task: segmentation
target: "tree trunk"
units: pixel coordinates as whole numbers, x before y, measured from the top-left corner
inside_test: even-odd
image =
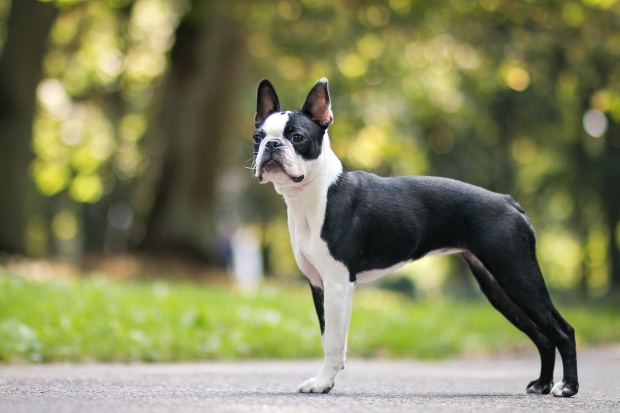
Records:
[[[229,126],[235,122],[231,117],[236,87],[238,82],[245,50],[237,23],[221,17],[202,20],[199,27],[194,27],[189,19],[181,23],[171,57],[172,63],[162,99],[163,105],[159,119],[159,129],[155,132],[165,140],[166,148],[163,168],[156,193],[156,202],[148,223],[143,248],[160,252],[183,253],[210,259],[214,231],[212,219],[215,185],[220,157],[221,144]]]
[[[22,254],[26,253],[26,227],[35,194],[28,170],[32,157],[31,145],[33,116],[35,111],[35,91],[41,76],[42,59],[46,50],[46,42],[50,28],[56,16],[56,10],[53,3],[44,3],[34,0],[13,0],[7,27],[7,37],[0,60],[0,250]]]
[[[617,239],[615,230],[620,223],[620,218],[616,212],[615,217],[609,217],[608,219],[610,232],[608,242],[608,251],[610,259],[610,277],[609,281],[610,285],[610,291],[616,294],[620,295],[620,246]]]
[[[616,230],[620,222],[620,149],[610,144],[612,138],[616,139],[620,134],[620,124],[611,121],[607,133],[608,143],[602,159],[598,164],[600,168],[600,192],[609,232],[608,243],[608,252],[610,268],[609,275],[610,291],[616,294],[620,294],[620,246],[616,234]]]

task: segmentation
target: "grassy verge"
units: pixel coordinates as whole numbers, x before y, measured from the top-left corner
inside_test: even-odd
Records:
[[[321,356],[320,336],[309,290],[304,284],[292,287],[267,285],[251,296],[241,294],[226,287],[187,283],[116,281],[95,277],[45,283],[35,283],[7,274],[0,274],[0,362],[119,361],[165,361],[254,358],[305,358]],[[439,358],[461,354],[504,352],[523,349],[535,351],[525,336],[514,328],[485,302],[438,299],[426,301],[408,301],[393,293],[361,288],[356,294],[349,340],[349,354],[354,357],[396,357]],[[576,328],[580,345],[620,341],[620,317],[615,309],[580,306],[562,306],[561,311]]]

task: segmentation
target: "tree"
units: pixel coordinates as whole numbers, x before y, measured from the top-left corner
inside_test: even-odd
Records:
[[[620,104],[617,35],[620,5],[613,1],[588,1],[474,2],[426,3],[397,0],[384,4],[373,2],[282,2],[272,14],[266,43],[269,51],[258,59],[293,85],[320,67],[325,77],[333,74],[335,122],[331,128],[332,144],[347,166],[374,170],[380,174],[427,173],[459,178],[497,191],[513,193],[534,219],[539,235],[543,269],[552,284],[567,286],[585,284],[600,291],[606,281],[614,289],[620,277],[618,241],[618,185]],[[592,136],[583,122],[588,112],[594,111],[599,126],[608,125]],[[308,43],[307,33],[314,34]]]
[[[55,21],[45,57],[45,88],[52,87],[52,99],[41,99],[34,136],[35,161],[31,166],[50,234],[88,250],[122,251],[144,239],[145,250],[184,250],[208,258],[211,247],[218,175],[224,159],[235,156],[240,170],[252,153],[239,137],[250,134],[255,85],[264,76],[277,84],[284,107],[294,105],[316,79],[327,75],[332,90],[335,122],[330,128],[331,144],[349,169],[362,168],[385,175],[433,174],[451,177],[515,195],[536,223],[542,268],[551,284],[602,290],[605,284],[620,285],[618,160],[620,155],[620,73],[617,29],[620,13],[620,3],[609,0],[586,0],[509,2],[453,0],[448,3],[361,0],[355,1],[243,0],[235,2],[191,0],[57,0],[62,9]],[[14,137],[29,135],[38,75],[31,70],[39,67],[54,12],[50,5],[15,0],[0,68],[0,171],[6,185],[0,188],[0,248],[23,252],[28,200],[29,139],[19,141]],[[271,228],[285,228],[272,213],[282,203],[254,185],[235,213]],[[35,27],[17,23],[17,15],[32,17],[35,9],[46,8],[52,14]],[[240,96],[246,123],[231,117]],[[235,154],[220,152],[229,138],[239,147]],[[30,41],[38,47],[22,47]]]
[[[214,234],[213,215],[215,200],[215,185],[222,156],[222,141],[229,136],[234,120],[231,116],[246,55],[242,36],[241,23],[205,3],[196,1],[193,12],[186,17],[177,30],[176,41],[171,54],[171,65],[161,98],[163,103],[153,131],[153,139],[164,139],[166,150],[160,177],[156,192],[156,201],[149,221],[144,247],[148,249],[192,253],[199,257],[212,259]]]
[[[35,197],[32,183],[29,172],[29,166],[33,157],[31,148],[33,119],[36,105],[35,91],[41,78],[42,59],[46,51],[48,33],[57,13],[54,5],[33,0],[15,0],[12,5],[7,27],[7,36],[0,59],[0,178],[2,182],[0,186],[0,250],[21,254],[26,254],[26,230]]]

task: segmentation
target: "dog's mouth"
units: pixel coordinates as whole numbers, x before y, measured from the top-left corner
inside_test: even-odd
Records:
[[[284,172],[284,168],[280,162],[272,158],[268,160],[262,164],[262,172]]]
[[[258,178],[259,182],[263,182],[263,175],[265,172],[272,173],[283,173],[290,177],[291,180],[295,183],[301,183],[305,179],[305,175],[301,175],[295,176],[289,174],[284,167],[281,162],[273,158],[270,158],[262,163],[259,170]]]

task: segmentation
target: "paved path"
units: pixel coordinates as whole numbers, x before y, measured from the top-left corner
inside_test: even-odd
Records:
[[[442,362],[387,361],[350,360],[345,370],[338,376],[336,386],[329,395],[308,395],[292,393],[292,389],[303,380],[313,375],[320,366],[320,361],[226,362],[187,364],[145,365],[84,365],[0,366],[0,413],[39,412],[53,413],[62,412],[98,413],[109,412],[164,412],[168,413],[197,412],[205,413],[228,412],[378,412],[445,411],[498,412],[563,411],[620,412],[620,346],[582,350],[579,356],[581,390],[577,396],[567,399],[524,394],[524,386],[538,373],[538,360],[534,356],[487,359],[453,360]],[[561,369],[558,365],[556,380],[560,377]]]

